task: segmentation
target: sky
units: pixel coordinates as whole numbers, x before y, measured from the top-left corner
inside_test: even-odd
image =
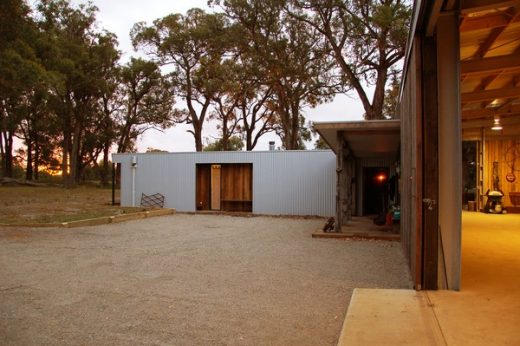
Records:
[[[119,48],[122,52],[122,63],[126,62],[133,56],[142,56],[142,53],[135,52],[132,47],[129,34],[132,27],[135,23],[143,21],[151,24],[155,19],[160,18],[172,13],[180,13],[185,14],[188,9],[197,7],[209,10],[206,0],[93,0],[91,1],[99,10],[97,17],[99,27],[114,33],[118,38]],[[162,132],[151,130],[147,131],[137,142],[139,153],[151,148],[174,152],[196,151],[193,136],[186,131],[191,128],[191,125],[179,124]],[[361,120],[364,112],[362,105],[354,92],[348,95],[338,95],[333,102],[321,105],[313,109],[304,109],[304,115],[308,121],[334,121]],[[275,134],[267,134],[262,137],[254,150],[268,150],[268,142],[274,140],[277,147],[282,145],[280,140]],[[205,123],[203,130],[203,141],[213,141],[219,136],[214,124]],[[87,2],[83,0],[70,0],[73,5],[83,4]],[[312,149],[312,143],[307,143],[308,148]]]

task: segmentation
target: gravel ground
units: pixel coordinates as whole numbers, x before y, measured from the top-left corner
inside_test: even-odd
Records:
[[[141,220],[119,224],[73,229],[0,229],[0,345],[67,344],[100,345],[334,345],[337,341],[353,288],[410,288],[409,276],[399,242],[347,241],[311,238],[311,233],[325,222],[321,219],[301,219],[178,214],[173,216]]]

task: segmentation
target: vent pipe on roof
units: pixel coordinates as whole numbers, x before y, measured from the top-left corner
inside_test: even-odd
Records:
[[[269,141],[269,149],[270,151],[274,151],[275,149],[275,141]]]

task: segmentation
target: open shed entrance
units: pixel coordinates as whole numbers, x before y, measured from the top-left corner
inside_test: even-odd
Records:
[[[252,163],[241,163],[239,164],[197,164],[196,169],[196,204],[197,210],[215,210],[239,212],[252,212],[252,199],[253,195],[252,182]]]

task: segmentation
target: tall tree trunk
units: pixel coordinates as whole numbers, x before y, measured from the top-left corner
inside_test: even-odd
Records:
[[[33,169],[34,178],[37,182],[39,179],[39,173],[40,157],[40,153],[39,136],[36,134],[34,137],[34,157],[33,161],[34,165],[34,171]]]
[[[71,144],[71,138],[70,127],[67,125],[65,125],[63,130],[63,134],[64,138],[63,137],[62,154],[62,176],[64,186],[69,184],[69,155]]]
[[[247,130],[246,133],[246,149],[247,151],[251,151],[253,149],[252,136],[252,130]]]
[[[13,137],[12,132],[8,131],[5,131],[1,134],[3,135],[4,145],[4,156],[3,175],[6,177],[13,177],[13,156],[12,152],[13,148]]]
[[[230,136],[227,126],[228,126],[228,120],[226,115],[223,120],[223,122],[222,127],[223,125],[222,132],[222,150],[224,151],[228,151],[229,138]]]
[[[196,149],[197,152],[201,152],[203,150],[202,137],[202,127],[200,123],[200,122],[195,123],[194,121],[193,126],[194,130],[193,133],[195,141],[195,145]]]
[[[27,140],[27,155],[26,176],[26,180],[31,181],[33,178],[33,142],[31,137],[29,134],[29,138]]]
[[[0,132],[0,176],[1,178],[4,174],[4,160],[5,156],[4,145],[3,136],[3,132]]]
[[[291,135],[292,133],[291,144],[292,150],[296,150],[299,149],[300,133],[299,117],[300,117],[299,107],[299,103],[297,104],[292,103],[291,106]]]
[[[103,161],[102,168],[100,173],[101,177],[101,185],[104,187],[108,186],[109,166],[109,162],[108,158],[109,154],[109,149],[110,145],[107,141],[104,146],[103,151]]]
[[[72,143],[72,149],[70,161],[70,171],[71,169],[69,180],[69,184],[72,185],[79,183],[80,176],[79,172],[80,168],[80,147],[81,139],[82,125],[80,121],[77,121],[74,127],[74,133]]]

